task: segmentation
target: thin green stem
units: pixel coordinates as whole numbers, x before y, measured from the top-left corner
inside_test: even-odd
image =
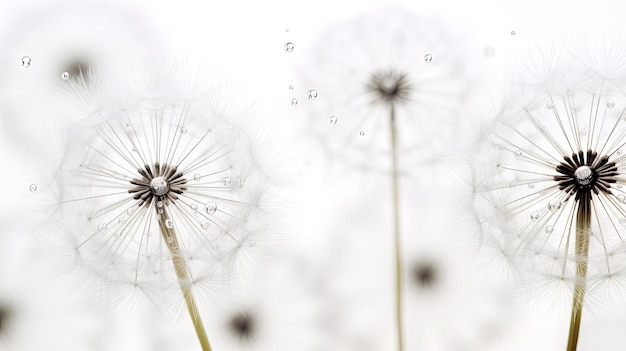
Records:
[[[576,275],[569,334],[568,339],[567,351],[576,351],[581,321],[584,297],[586,289],[587,270],[587,266],[589,246],[589,236],[591,233],[591,194],[588,192],[582,194],[578,204],[576,223],[576,239],[575,243],[576,267]]]
[[[390,133],[392,168],[391,170],[392,186],[393,225],[395,266],[395,275],[396,283],[395,288],[397,336],[398,350],[403,351],[403,329],[402,306],[402,261],[400,240],[399,217],[399,185],[397,163],[397,130],[394,105],[391,103],[390,112]]]
[[[161,208],[164,211],[160,214],[159,225],[162,237],[170,252],[180,287],[187,306],[188,312],[190,316],[203,351],[212,351],[211,347],[199,313],[189,284],[190,280],[190,276],[184,258],[180,255],[179,242],[175,231],[173,225],[168,223],[171,219],[165,206]]]

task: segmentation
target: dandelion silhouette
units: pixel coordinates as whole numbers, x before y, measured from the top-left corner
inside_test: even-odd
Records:
[[[506,254],[520,272],[526,269],[558,284],[566,282],[573,290],[573,302],[567,350],[576,350],[584,301],[590,281],[600,285],[618,280],[623,271],[624,236],[626,232],[626,194],[622,188],[624,181],[626,122],[626,105],[623,97],[623,88],[616,75],[600,72],[588,63],[577,61],[568,54],[560,60],[550,61],[549,78],[538,84],[526,83],[512,88],[499,112],[482,134],[479,148],[474,151],[474,168],[476,172],[475,203],[485,237],[507,248]]]
[[[233,315],[228,322],[229,329],[239,340],[247,342],[251,341],[254,337],[256,330],[256,324],[254,315],[248,313],[240,312]]]
[[[315,53],[316,60],[308,66],[315,67],[314,74],[306,84],[316,88],[320,96],[312,106],[313,114],[306,131],[315,130],[331,157],[361,169],[384,170],[391,174],[395,263],[397,341],[399,350],[403,350],[402,321],[402,263],[399,224],[399,178],[401,170],[410,174],[413,157],[418,157],[420,167],[434,163],[450,145],[452,129],[445,127],[446,121],[452,121],[454,111],[460,107],[469,82],[464,71],[465,64],[456,53],[458,47],[436,20],[414,16],[400,8],[386,8],[373,13],[365,14],[341,26],[334,27],[323,39],[323,43]]]
[[[429,262],[419,262],[414,264],[412,270],[412,275],[413,283],[419,287],[425,289],[431,288],[433,285],[437,284],[438,277],[438,273],[437,268],[433,263]]]
[[[59,214],[83,264],[102,278],[113,283],[120,282],[143,292],[167,290],[177,285],[181,292],[203,349],[211,350],[192,290],[235,277],[239,268],[259,249],[252,237],[263,232],[264,223],[259,215],[259,199],[268,187],[260,179],[260,169],[250,153],[247,136],[226,119],[237,113],[212,104],[211,95],[205,96],[201,92],[198,98],[155,97],[131,96],[125,104],[104,110],[98,109],[78,124],[72,132],[58,177],[61,196]],[[87,86],[85,80],[73,81],[74,90]],[[129,94],[121,89],[126,85],[122,82],[118,94]],[[171,79],[162,84],[171,86]]]

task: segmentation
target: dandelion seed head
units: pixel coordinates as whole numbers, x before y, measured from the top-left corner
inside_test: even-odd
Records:
[[[623,257],[616,260],[613,253],[625,246],[626,227],[623,184],[626,180],[624,159],[621,152],[626,134],[626,125],[623,120],[624,108],[614,108],[624,101],[618,97],[623,88],[618,77],[607,78],[600,74],[594,63],[576,56],[572,47],[562,53],[537,54],[548,59],[536,72],[508,88],[506,101],[481,133],[472,157],[476,179],[474,191],[474,207],[481,224],[481,235],[491,237],[493,242],[508,248],[503,254],[509,258],[518,281],[549,280],[562,287],[565,282],[573,286],[576,279],[576,263],[587,262],[589,279],[594,280],[602,270],[605,277],[624,269]],[[589,240],[588,257],[580,253],[580,238],[577,242],[577,219],[582,211],[591,215],[590,229],[584,240]]]

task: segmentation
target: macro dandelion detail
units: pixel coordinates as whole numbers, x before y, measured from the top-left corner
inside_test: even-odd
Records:
[[[227,118],[237,117],[234,112],[226,113],[207,96],[192,98],[135,95],[117,108],[99,109],[83,119],[72,130],[58,176],[60,195],[60,216],[81,263],[107,282],[118,283],[149,295],[174,289],[181,292],[204,351],[211,350],[193,293],[221,282],[231,284],[262,245],[266,226],[260,208],[262,196],[269,186],[261,181],[260,170],[257,160],[251,153],[250,138]]]
[[[618,284],[624,273],[624,237],[626,233],[626,194],[624,190],[626,157],[623,153],[626,142],[626,102],[623,97],[624,90],[616,70],[602,70],[591,64],[567,55],[549,62],[548,74],[539,82],[524,82],[510,89],[504,103],[482,132],[478,146],[473,152],[473,168],[475,172],[474,201],[485,241],[496,243],[512,263],[516,271],[546,281],[548,286],[564,285],[569,288],[573,301],[567,350],[576,350],[584,302],[592,289]]]

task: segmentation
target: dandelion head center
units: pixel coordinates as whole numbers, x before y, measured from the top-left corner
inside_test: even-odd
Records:
[[[588,149],[587,153],[580,151],[569,156],[564,156],[564,161],[556,166],[556,170],[559,174],[554,176],[554,180],[558,182],[559,189],[571,195],[576,195],[576,199],[579,199],[581,194],[591,192],[595,194],[603,193],[606,194],[611,194],[611,184],[616,183],[618,175],[616,163],[609,161],[609,156],[599,156],[597,152]]]
[[[375,72],[370,78],[366,86],[368,91],[375,94],[377,98],[386,103],[398,102],[401,101],[408,100],[411,89],[407,74],[405,74],[391,70]]]
[[[151,180],[150,183],[150,189],[153,194],[159,196],[166,195],[169,190],[169,185],[167,181],[164,177],[160,176],[161,177],[156,177]]]
[[[139,177],[133,179],[129,182],[132,186],[127,192],[134,194],[133,198],[139,202],[139,206],[145,205],[149,205],[153,202],[164,202],[165,204],[178,199],[178,195],[182,194],[187,190],[186,185],[187,181],[184,177],[183,173],[178,171],[177,167],[164,164],[155,163],[153,166],[147,165],[137,170]]]
[[[579,166],[575,171],[574,176],[576,180],[576,182],[580,185],[589,185],[593,180],[593,172],[590,167],[586,166]]]

